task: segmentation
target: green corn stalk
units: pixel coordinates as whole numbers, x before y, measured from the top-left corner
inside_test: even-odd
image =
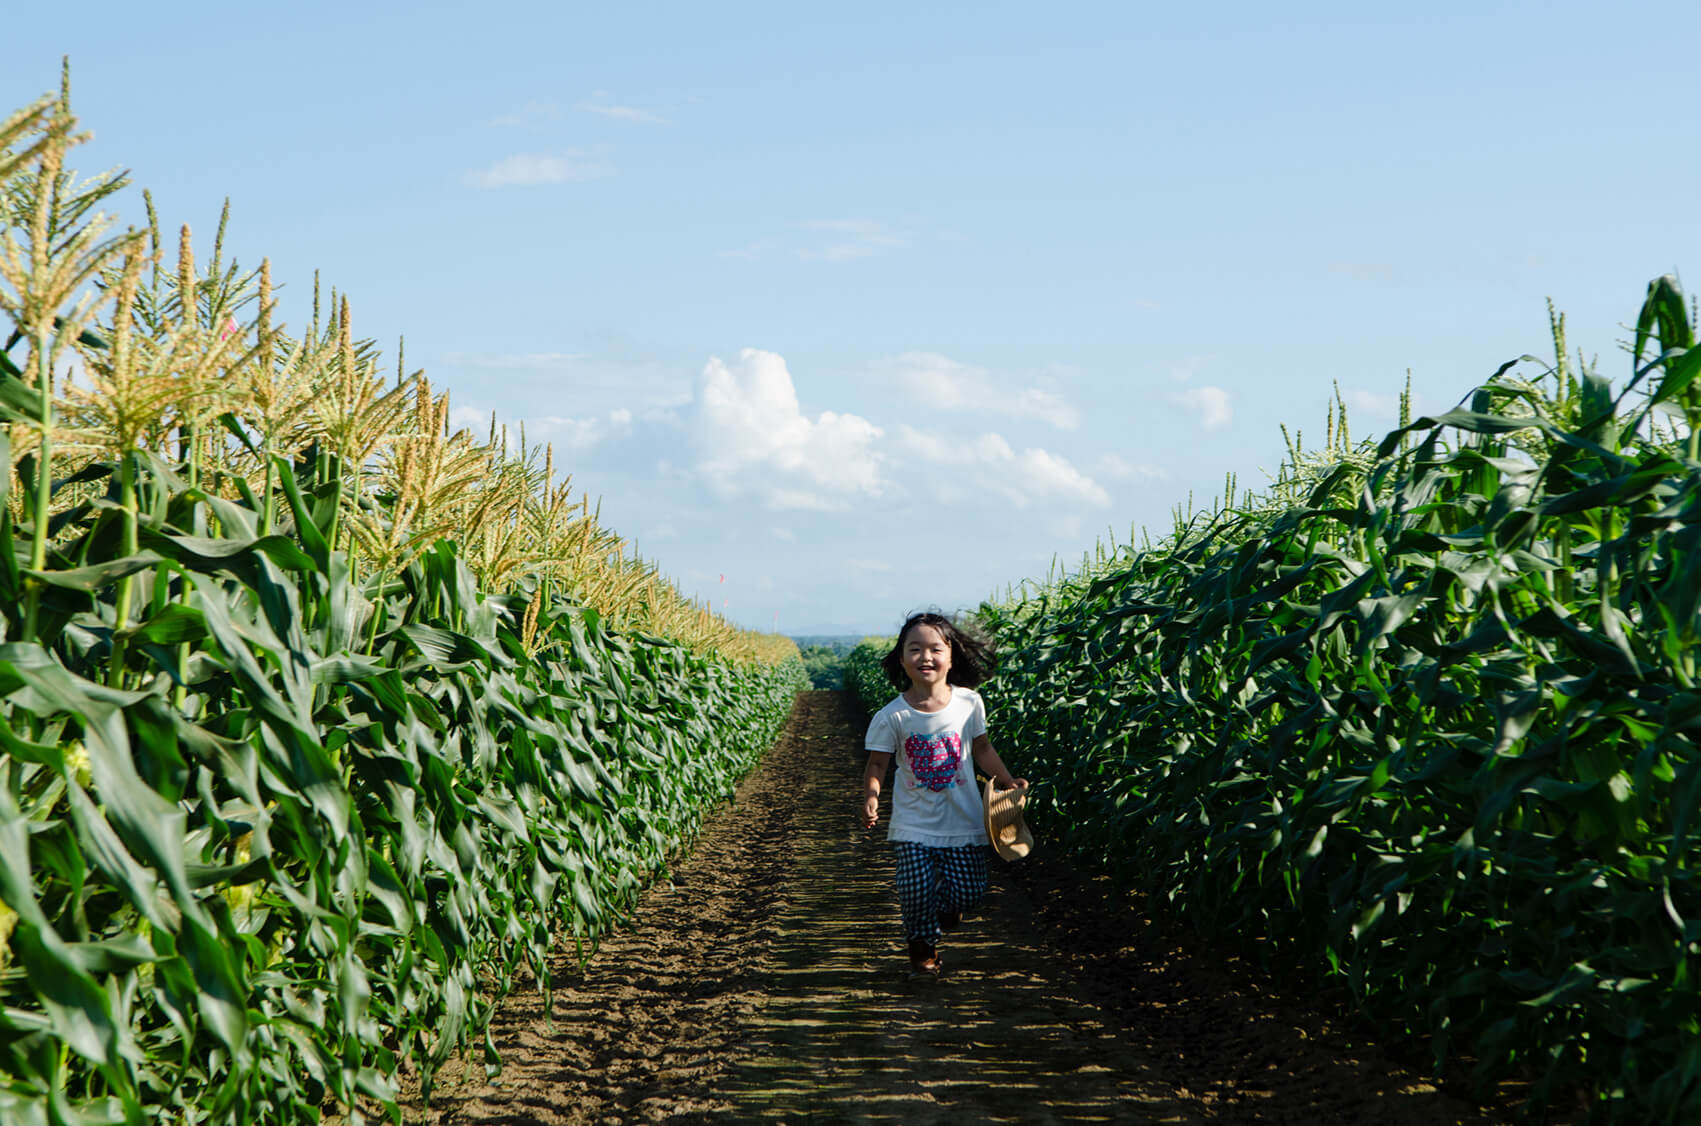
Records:
[[[1001,674],[984,690],[1010,756],[1047,785],[1029,811],[1036,829],[1108,863],[1116,874],[1217,933],[1241,933],[1335,973],[1385,1032],[1428,1036],[1438,1060],[1468,1050],[1483,1082],[1532,1074],[1531,1109],[1580,1089],[1607,1121],[1686,1120],[1701,1112],[1685,1063],[1695,1055],[1697,987],[1686,944],[1701,938],[1696,819],[1701,756],[1681,717],[1699,708],[1692,665],[1701,580],[1701,475],[1694,464],[1693,329],[1675,281],[1651,285],[1632,352],[1651,408],[1671,403],[1680,421],[1671,433],[1637,425],[1603,381],[1583,366],[1574,375],[1555,319],[1557,364],[1534,382],[1506,367],[1461,409],[1406,422],[1376,445],[1342,446],[1333,409],[1324,456],[1309,459],[1294,440],[1275,491],[1253,503],[1179,522],[1170,540],[1124,552],[982,606],[983,620],[1000,638]]]
[[[31,610],[0,599],[9,643],[0,646],[0,891],[11,971],[0,976],[0,1119],[307,1123],[363,1102],[395,1115],[396,1075],[406,1059],[429,1084],[440,1062],[479,1037],[494,998],[527,965],[544,983],[557,925],[593,946],[769,744],[806,677],[793,645],[753,642],[689,609],[690,634],[658,637],[625,599],[662,606],[676,593],[587,516],[566,523],[584,571],[550,573],[539,561],[562,545],[557,536],[487,585],[466,561],[488,555],[435,533],[391,569],[356,573],[340,519],[358,506],[380,530],[395,513],[387,496],[366,493],[359,446],[248,431],[244,403],[223,417],[232,446],[218,449],[204,426],[178,465],[162,457],[170,427],[201,416],[164,398],[160,373],[271,361],[268,303],[263,300],[248,357],[188,345],[158,274],[142,285],[140,243],[128,235],[99,255],[76,192],[63,192],[58,230],[85,279],[101,273],[114,300],[111,327],[87,339],[61,316],[54,345],[77,339],[94,377],[125,393],[48,401],[49,418],[99,431],[100,455],[76,461],[71,479],[117,503],[71,504],[64,489],[21,507],[52,515],[53,539],[13,545],[11,508],[0,514],[0,574],[15,587],[20,562],[41,587]],[[207,279],[177,286],[179,303],[203,297],[209,324],[242,304],[242,276],[215,251]],[[6,459],[19,428],[42,426],[41,400],[9,366],[0,377]],[[599,582],[627,624],[621,632],[576,594]],[[223,476],[235,456],[251,457],[259,487]],[[18,173],[12,143],[0,129],[0,173]],[[146,573],[157,597],[137,598],[134,583]],[[27,120],[13,140],[47,124],[45,112]],[[39,324],[4,305],[15,328]],[[601,571],[579,556],[615,556]]]

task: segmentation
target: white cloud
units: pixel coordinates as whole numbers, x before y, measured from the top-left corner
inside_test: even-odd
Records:
[[[1036,418],[1062,430],[1076,430],[1081,422],[1080,412],[1052,389],[1041,386],[1018,387],[1014,378],[930,352],[909,352],[881,361],[877,367],[922,405],[943,410],[969,410],[1020,418]]]
[[[1177,382],[1188,382],[1203,369],[1209,361],[1209,357],[1202,355],[1192,355],[1171,366],[1168,373],[1171,380]]]
[[[968,440],[948,440],[903,424],[898,430],[897,443],[902,455],[949,467],[957,477],[967,478],[978,492],[997,494],[1019,510],[1040,501],[1075,501],[1097,506],[1107,505],[1111,499],[1105,489],[1061,456],[1040,448],[1025,448],[1018,454],[1000,434],[990,432]]]
[[[1397,425],[1400,414],[1401,391],[1383,392],[1364,389],[1346,389],[1340,393],[1351,418],[1375,423],[1379,427]],[[1452,402],[1439,402],[1413,387],[1409,405],[1410,417],[1416,418],[1439,413],[1452,406]]]
[[[849,219],[812,220],[797,224],[804,229],[823,233],[827,241],[800,251],[801,258],[834,262],[848,261],[872,256],[907,247],[911,243],[908,235],[895,231],[880,220],[853,218]]]
[[[582,111],[594,113],[621,121],[652,124],[668,124],[667,119],[650,111],[616,103],[608,91],[595,91],[590,98],[580,102],[576,108]]]
[[[469,171],[465,178],[468,184],[482,189],[553,184],[583,181],[613,175],[614,169],[607,162],[576,150],[570,150],[561,154],[522,153],[507,157],[484,169]]]
[[[566,450],[581,452],[591,449],[613,438],[623,436],[631,432],[631,412],[622,408],[610,412],[605,416],[574,417],[568,416],[545,416],[528,421],[528,441],[553,441]]]
[[[524,426],[528,446],[540,449],[546,444],[553,444],[559,452],[585,452],[613,438],[631,433],[632,412],[618,408],[602,416],[586,416],[540,415],[518,420],[495,415],[499,443],[505,426],[508,450],[518,451],[520,430]],[[453,427],[466,429],[482,439],[490,433],[492,412],[464,406],[451,408],[450,420]]]
[[[519,110],[498,116],[490,121],[491,126],[504,128],[527,127],[560,117],[560,108],[555,102],[535,101],[527,101]]]
[[[1108,505],[1110,498],[1103,488],[1083,474],[1064,458],[1042,449],[1032,448],[1024,450],[1018,460],[1019,476],[1013,483],[1013,498],[1023,498],[1035,493],[1042,497],[1075,497],[1097,506]]]
[[[1014,409],[1009,413],[1039,418],[1060,429],[1067,430],[1077,429],[1080,424],[1080,413],[1055,393],[1041,388],[1027,388],[1018,393],[1014,401]]]
[[[1097,476],[1112,480],[1124,481],[1133,480],[1163,480],[1168,478],[1167,470],[1161,466],[1144,463],[1132,463],[1115,453],[1108,453],[1098,458],[1094,463],[1093,472]]]
[[[831,511],[843,508],[848,497],[858,495],[879,496],[884,486],[875,444],[883,431],[859,416],[826,411],[812,417],[803,414],[784,358],[774,353],[745,348],[730,366],[717,357],[710,359],[699,378],[689,426],[702,454],[697,469],[713,488],[725,496],[753,491],[775,508]]]
[[[1219,387],[1208,385],[1171,393],[1166,397],[1171,404],[1199,414],[1201,426],[1207,430],[1219,429],[1230,424],[1233,416],[1232,400],[1229,392]]]
[[[987,433],[971,441],[966,448],[972,458],[984,464],[997,464],[1013,460],[1015,455],[1008,443],[1001,435],[994,433]],[[939,447],[949,454],[948,448]]]
[[[790,528],[778,527],[773,527],[769,530],[773,537],[784,542],[790,543],[795,542],[796,538],[795,534]]]
[[[505,416],[547,412],[580,416],[603,415],[615,409],[628,409],[635,420],[677,423],[677,412],[692,400],[692,372],[647,354],[625,354],[600,348],[585,352],[548,351],[520,352],[452,352],[425,360],[435,379],[441,377],[466,392],[466,404],[499,409]]]
[[[912,396],[924,405],[945,409],[981,406],[988,397],[985,393],[988,374],[985,369],[958,362],[937,353],[908,352],[889,360],[896,378],[901,381]]]

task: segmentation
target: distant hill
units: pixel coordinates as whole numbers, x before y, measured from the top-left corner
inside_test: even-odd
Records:
[[[860,630],[854,626],[843,623],[826,623],[822,624],[812,624],[793,630],[787,630],[785,634],[802,645],[806,639],[814,643],[819,643],[824,640],[852,639],[858,641],[869,636],[891,635],[880,630]]]
[[[860,633],[800,633],[787,635],[801,648],[816,647],[825,648],[841,654],[848,652],[869,635]]]

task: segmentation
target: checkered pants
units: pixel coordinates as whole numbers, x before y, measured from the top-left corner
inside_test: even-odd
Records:
[[[978,904],[985,894],[988,884],[987,848],[983,845],[937,847],[902,841],[894,843],[897,890],[906,938],[937,944],[941,934],[937,918],[941,911],[958,910]]]

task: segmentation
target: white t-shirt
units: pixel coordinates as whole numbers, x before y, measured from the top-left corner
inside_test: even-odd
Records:
[[[985,706],[978,692],[954,685],[952,699],[942,710],[930,712],[916,709],[900,695],[871,718],[864,749],[895,754],[897,766],[891,800],[891,815],[887,839],[943,847],[987,843],[982,802],[975,783],[971,750],[974,738],[986,733]]]

